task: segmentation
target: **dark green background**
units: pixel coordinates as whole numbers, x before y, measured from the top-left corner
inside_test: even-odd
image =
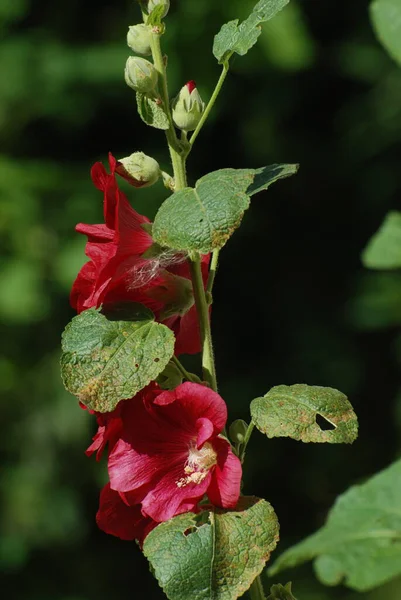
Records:
[[[401,186],[401,72],[375,40],[365,0],[293,0],[283,13],[265,27],[257,47],[245,57],[233,58],[231,72],[210,121],[198,139],[189,164],[189,180],[221,167],[256,167],[275,162],[301,162],[300,174],[255,197],[242,226],[223,251],[215,291],[213,321],[220,390],[234,418],[248,418],[248,402],[274,385],[300,382],[337,387],[349,396],[360,418],[360,438],[353,446],[315,446],[282,439],[270,441],[255,433],[250,446],[245,473],[246,491],[269,499],[280,517],[283,549],[320,526],[338,493],[389,464],[400,453],[401,407],[397,400],[401,343],[395,326],[401,322],[401,275],[364,271],[359,254],[389,208],[396,208]],[[84,456],[95,424],[61,385],[58,366],[60,333],[73,314],[68,302],[69,288],[84,259],[84,239],[73,231],[76,223],[102,221],[101,194],[92,186],[88,171],[95,160],[106,160],[109,149],[119,158],[140,149],[154,156],[168,169],[163,133],[147,128],[136,114],[135,95],[123,82],[123,68],[129,52],[125,44],[126,26],[138,22],[138,9],[133,0],[0,0],[0,316],[2,321],[0,370],[1,408],[1,588],[8,600],[133,600],[163,598],[136,546],[98,532],[94,522],[99,490],[106,478],[105,467]],[[219,72],[211,52],[212,38],[225,20],[247,16],[254,0],[173,0],[163,44],[169,58],[169,83],[172,96],[188,79],[195,79],[205,100],[210,95]],[[291,577],[299,600],[355,599],[359,596],[343,588],[327,589],[315,581],[310,566],[282,576],[282,583]],[[166,193],[161,184],[146,191],[126,190],[135,209],[152,217]],[[397,600],[401,595],[401,580],[359,597],[364,600]]]

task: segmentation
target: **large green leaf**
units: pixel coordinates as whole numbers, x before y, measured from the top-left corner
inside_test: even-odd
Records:
[[[373,25],[376,32],[377,36],[383,45],[392,57],[401,64],[401,4],[400,0],[374,0],[370,6],[370,13]]]
[[[363,263],[366,267],[374,269],[397,269],[401,268],[401,212],[395,211],[391,211],[386,216],[379,230],[373,235],[363,253],[362,258]]]
[[[159,375],[164,369],[174,352],[174,336],[170,329],[163,325],[155,322],[152,312],[140,305],[130,305],[130,313],[123,312],[114,314],[107,317],[96,309],[90,309],[73,318],[64,331],[62,339],[62,356],[61,360],[62,374],[65,387],[90,409],[100,412],[111,412],[120,400],[131,398]]]
[[[263,397],[253,400],[251,404],[251,413],[253,421],[258,429],[270,438],[277,437],[288,437],[305,442],[352,443],[357,438],[358,426],[357,418],[346,396],[334,388],[296,384],[291,386],[281,385],[274,387]],[[329,428],[322,429],[317,420],[319,415]]]
[[[196,250],[202,253],[207,253],[215,249],[221,248],[240,224],[244,213],[250,203],[250,196],[268,188],[271,184],[280,179],[296,173],[298,166],[290,164],[267,166],[259,169],[224,169],[210,173],[197,181],[195,188],[186,188],[173,194],[161,206],[155,218],[152,231],[153,239],[162,246],[184,251]]]
[[[197,515],[188,512],[160,525],[147,536],[143,549],[153,568],[155,575],[169,600],[235,600],[247,590],[257,575],[259,575],[278,541],[278,522],[274,510],[267,501],[251,497],[242,497],[235,511],[227,512],[208,512]]]
[[[283,553],[269,570],[269,574],[274,575],[287,568],[291,568],[310,560],[315,560],[314,566],[318,577],[325,585],[337,585],[341,583],[359,591],[365,591],[382,584],[392,578],[401,574],[401,459],[393,464],[361,485],[355,486],[339,497],[330,513],[326,524],[319,531]]]
[[[261,23],[268,21],[272,18],[282,9],[288,4],[289,0],[260,0],[255,6],[249,17],[239,25],[239,19],[231,21],[222,26],[221,31],[214,37],[213,53],[217,60],[221,63],[229,59],[232,54],[236,53],[240,55],[245,55],[256,42],[261,32]]]

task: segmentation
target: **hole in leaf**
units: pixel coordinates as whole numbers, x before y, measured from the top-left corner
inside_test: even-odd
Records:
[[[155,358],[154,361],[156,363],[160,361],[160,359],[159,358]]]
[[[335,425],[334,425],[319,414],[316,414],[316,418],[315,419],[317,424],[322,431],[332,430],[336,429]]]
[[[186,536],[186,537],[191,534],[196,532],[197,530],[197,528],[195,527],[191,527],[187,529],[184,532],[184,536]]]
[[[135,363],[135,368],[139,368],[139,364],[137,363]]]

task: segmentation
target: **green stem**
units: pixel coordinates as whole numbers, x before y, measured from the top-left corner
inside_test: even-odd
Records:
[[[217,83],[214,91],[208,103],[200,121],[198,125],[192,135],[189,141],[190,148],[189,153],[198,135],[209,115],[220,92],[229,69],[228,63],[225,63],[219,79]]]
[[[249,590],[249,595],[251,599],[252,600],[265,600],[264,590],[263,587],[260,576],[258,576],[254,581],[251,586]]]
[[[249,441],[252,433],[255,426],[252,420],[250,424],[249,424],[244,437],[244,441],[242,443],[241,447],[240,456],[239,457],[242,463],[244,462],[246,450]]]
[[[199,254],[194,258],[190,258],[189,262],[196,306],[198,314],[201,334],[202,346],[202,362],[203,376],[213,390],[217,392],[217,381],[214,361],[214,357],[211,332],[209,314],[209,307],[206,298],[201,269],[200,257]]]
[[[169,121],[170,126],[166,133],[174,173],[175,191],[179,191],[187,186],[186,173],[186,158],[189,152],[187,147],[185,150],[177,138],[170,109],[166,71],[160,44],[160,32],[152,30],[151,46],[154,65],[159,74],[160,95]],[[209,314],[209,307],[206,298],[201,269],[200,256],[197,252],[195,257],[189,260],[191,276],[201,332],[202,348],[202,362],[203,376],[213,390],[217,392],[217,383],[214,360]],[[204,122],[213,105],[227,73],[228,67],[224,66],[222,74],[203,117]],[[191,139],[194,139],[200,130],[199,124]],[[186,142],[185,135],[182,142]]]
[[[159,75],[159,86],[160,96],[163,103],[163,107],[168,118],[169,124],[169,129],[165,131],[167,140],[173,168],[174,172],[175,186],[176,191],[187,186],[186,180],[185,161],[186,157],[181,154],[182,150],[181,146],[176,134],[171,112],[167,81],[166,70],[160,43],[161,34],[152,30],[151,41],[151,48],[154,65]]]
[[[199,377],[192,373],[188,372],[176,356],[173,356],[172,360],[185,379],[186,379],[191,382],[196,383],[201,383],[201,381]]]
[[[211,262],[209,274],[206,291],[207,294],[211,294],[212,292],[214,282],[218,266],[219,254],[220,250],[218,249],[212,253],[212,257]]]

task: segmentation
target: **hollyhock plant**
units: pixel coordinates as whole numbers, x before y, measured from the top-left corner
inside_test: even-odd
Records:
[[[159,522],[164,521],[179,513],[194,509],[206,493],[211,503],[222,508],[233,508],[238,501],[242,470],[240,461],[232,452],[229,442],[220,435],[226,423],[227,411],[225,402],[217,393],[202,385],[186,382],[171,391],[163,391],[156,385],[150,386],[130,400],[121,402],[113,413],[107,417],[107,422],[101,420],[98,432],[88,452],[101,451],[109,441],[109,453],[108,466],[111,489],[124,494],[125,501],[132,505],[141,503],[143,514]]]
[[[205,174],[192,184],[187,177],[187,162],[197,138],[210,113],[227,76],[233,54],[243,55],[256,43],[263,22],[271,19],[290,0],[260,0],[246,21],[230,20],[215,37],[212,51],[222,71],[208,102],[203,101],[194,80],[187,81],[172,101],[166,74],[169,62],[161,47],[170,0],[137,0],[143,23],[131,26],[128,41],[131,50],[150,58],[128,57],[125,76],[129,87],[134,89],[139,115],[144,123],[165,134],[171,163],[171,173],[162,171],[157,161],[138,150],[119,162],[109,153],[109,171],[98,161],[91,170],[93,183],[103,194],[104,224],[78,224],[77,231],[87,236],[86,253],[89,259],[79,272],[71,291],[71,303],[78,313],[63,333],[62,375],[65,385],[96,418],[98,430],[85,454],[96,454],[97,460],[107,453],[108,482],[101,492],[96,520],[101,530],[125,540],[138,540],[169,600],[189,598],[238,598],[248,591],[252,600],[266,599],[260,575],[279,539],[279,522],[271,505],[265,499],[240,495],[242,470],[249,441],[255,428],[269,437],[289,437],[306,442],[350,443],[357,437],[357,418],[347,398],[337,390],[304,384],[278,385],[250,402],[250,417],[236,420],[226,430],[227,406],[219,394],[210,317],[220,253],[241,223],[246,211],[251,209],[253,198],[279,180],[297,173],[297,164],[273,164],[257,168],[224,168]],[[140,189],[163,182],[168,194],[152,222],[135,211],[119,188],[117,178],[122,177],[140,194]],[[251,298],[245,306],[239,306],[234,328],[252,327],[257,332]],[[191,373],[178,355],[199,353],[199,373]],[[238,286],[242,279],[234,266],[231,272]],[[322,429],[317,417],[327,420],[330,426]],[[284,596],[294,598],[287,587]]]
[[[157,319],[163,322],[174,331],[176,338],[175,354],[179,355],[184,353],[193,354],[200,351],[200,337],[197,312],[194,302],[189,268],[184,256],[169,252],[165,255],[152,253],[154,243],[149,231],[151,224],[148,218],[139,214],[132,208],[124,194],[119,189],[115,174],[119,169],[119,162],[109,153],[110,174],[101,163],[95,163],[91,171],[93,183],[104,195],[104,215],[105,223],[96,225],[78,224],[75,230],[88,236],[86,247],[86,254],[91,260],[83,266],[73,285],[70,298],[71,304],[79,313],[88,308],[123,302],[137,302],[145,305],[153,311]],[[205,286],[207,281],[209,256],[205,254],[202,258],[202,275]]]

